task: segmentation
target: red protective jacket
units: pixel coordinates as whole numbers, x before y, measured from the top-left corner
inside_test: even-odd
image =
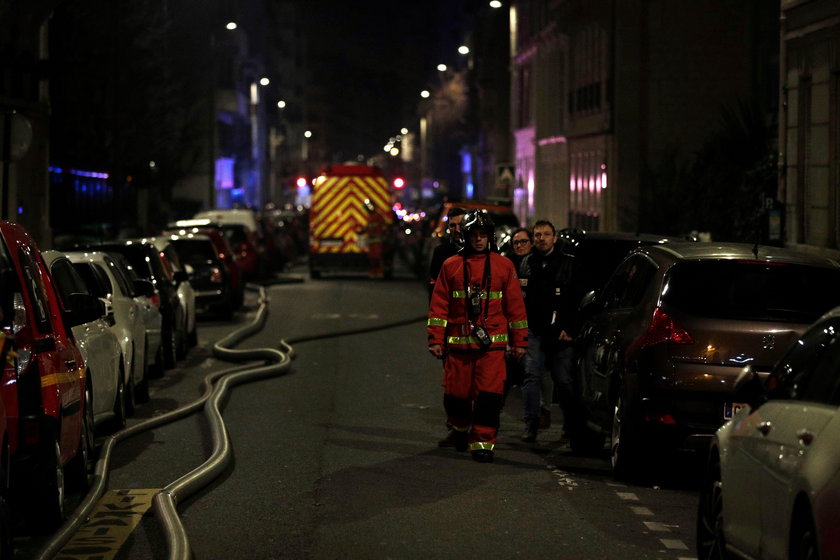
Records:
[[[431,297],[427,328],[429,345],[440,344],[450,350],[479,350],[484,349],[471,331],[465,282],[464,266],[466,261],[469,285],[481,288],[481,315],[472,323],[482,325],[493,342],[490,347],[503,349],[508,345],[516,347],[527,347],[527,319],[524,301],[516,272],[510,260],[496,253],[470,253],[465,257],[460,253],[447,259],[442,266]],[[486,258],[490,258],[490,274],[489,289],[485,286]]]

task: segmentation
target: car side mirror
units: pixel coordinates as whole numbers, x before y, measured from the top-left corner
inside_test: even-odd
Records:
[[[66,320],[68,327],[72,327],[93,321],[102,317],[106,314],[104,303],[98,298],[92,295],[83,293],[71,293],[68,298],[69,301],[65,302],[69,308],[65,315]]]
[[[594,289],[584,295],[581,300],[579,306],[579,310],[585,310],[593,305],[597,297],[597,293]]]
[[[734,401],[747,403],[752,410],[761,405],[766,399],[766,391],[762,380],[751,365],[746,365],[741,370],[735,381],[733,388],[733,397]]]
[[[154,284],[150,281],[145,279],[134,279],[133,284],[134,290],[137,295],[152,298],[155,294],[155,288]]]

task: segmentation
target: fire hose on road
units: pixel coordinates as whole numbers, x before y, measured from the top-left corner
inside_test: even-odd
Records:
[[[95,469],[92,487],[82,502],[59,530],[35,557],[39,560],[49,560],[55,557],[73,537],[88,518],[107,489],[111,454],[116,444],[139,434],[184,418],[202,409],[208,422],[213,445],[210,457],[198,467],[168,485],[155,495],[153,501],[154,511],[165,534],[169,560],[191,560],[192,554],[188,537],[177,511],[178,504],[209,484],[223,472],[233,458],[230,443],[221,412],[230,389],[236,385],[284,374],[290,367],[295,352],[288,341],[280,340],[281,350],[271,348],[237,349],[233,347],[262,329],[267,319],[269,300],[263,287],[257,287],[259,292],[258,309],[253,321],[227,335],[213,345],[213,354],[218,359],[235,362],[250,362],[261,361],[262,365],[241,366],[212,373],[203,378],[203,395],[185,406],[142,422],[110,435],[103,443]],[[387,329],[427,320],[422,316],[377,326],[296,338],[290,342],[296,343]]]
[[[181,419],[203,409],[209,424],[213,441],[212,455],[200,466],[167,486],[154,497],[154,507],[166,535],[169,558],[185,560],[191,558],[189,541],[176,510],[177,504],[208,484],[220,474],[229,463],[232,456],[230,443],[220,410],[231,386],[282,374],[289,368],[293,354],[293,348],[283,340],[280,344],[285,351],[270,348],[244,349],[230,348],[263,328],[268,314],[268,300],[263,287],[259,287],[259,308],[253,321],[229,334],[212,346],[214,356],[227,361],[244,362],[263,361],[266,365],[239,367],[216,372],[205,377],[203,395],[195,401],[173,411],[137,424],[109,436],[103,444],[95,469],[92,487],[81,504],[37,556],[37,560],[48,560],[54,557],[73,536],[88,517],[107,488],[110,461],[113,448],[117,443],[152,429]]]

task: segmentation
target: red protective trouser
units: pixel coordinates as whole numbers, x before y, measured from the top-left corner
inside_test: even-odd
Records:
[[[467,352],[450,351],[444,361],[444,404],[449,424],[457,429],[464,430],[471,428],[468,438],[471,449],[482,448],[492,449],[495,442],[498,428],[506,373],[504,351],[492,350],[491,351]]]

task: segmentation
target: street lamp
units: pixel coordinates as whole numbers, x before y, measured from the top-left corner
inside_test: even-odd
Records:
[[[269,85],[270,81],[270,79],[266,77],[264,77],[259,80],[260,85],[265,86]]]
[[[459,45],[458,51],[460,54],[465,55],[469,54],[470,50],[466,45],[461,45],[460,47]]]
[[[279,100],[277,103],[277,107],[281,109],[284,109],[286,106],[286,102],[283,100]]]
[[[489,4],[491,8],[501,8],[502,6],[502,2],[498,0],[491,0]]]
[[[422,90],[420,94],[421,97],[425,99],[430,97],[430,92],[427,90]]]
[[[447,65],[442,63],[437,65],[437,70],[441,72],[445,72],[447,69]]]

